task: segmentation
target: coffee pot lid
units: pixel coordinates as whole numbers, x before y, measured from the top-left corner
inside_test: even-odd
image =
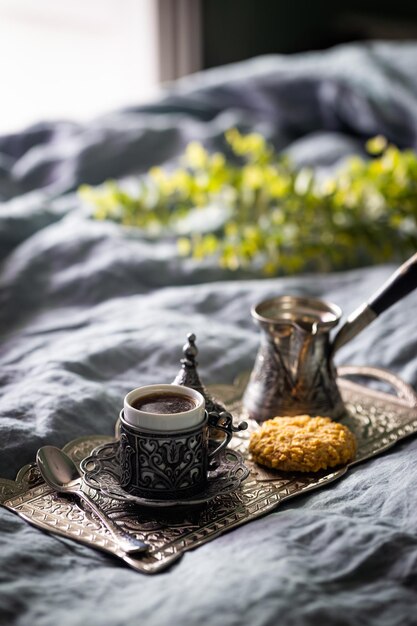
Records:
[[[187,336],[187,341],[182,350],[184,356],[181,360],[181,368],[174,380],[173,384],[185,386],[193,389],[201,393],[205,400],[206,409],[209,413],[213,412],[222,413],[227,409],[219,402],[212,397],[204,385],[197,370],[198,362],[196,358],[198,354],[198,349],[196,345],[196,335],[190,332]]]

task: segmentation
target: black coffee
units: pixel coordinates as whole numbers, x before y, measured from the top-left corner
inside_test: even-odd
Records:
[[[171,393],[158,392],[138,398],[132,402],[132,407],[145,412],[159,414],[163,414],[182,413],[193,409],[197,406],[197,402],[191,398]]]

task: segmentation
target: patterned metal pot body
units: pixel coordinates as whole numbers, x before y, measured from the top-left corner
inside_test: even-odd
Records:
[[[331,356],[330,331],[339,321],[342,312],[336,305],[315,299],[289,296],[283,296],[262,302],[252,309],[252,316],[261,329],[260,347],[243,400],[245,408],[253,419],[261,421],[277,416],[305,414],[337,417],[344,413],[344,405],[336,381],[336,372]]]
[[[190,496],[196,494],[206,487],[207,483],[208,461],[208,418],[193,428],[177,432],[159,432],[140,430],[136,427],[129,424],[124,420],[122,411],[120,418],[121,425],[120,432],[120,455],[122,467],[121,485],[128,491],[142,497],[157,499],[170,499]]]

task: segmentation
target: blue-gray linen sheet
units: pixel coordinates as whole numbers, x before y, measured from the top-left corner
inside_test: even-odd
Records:
[[[73,123],[42,123],[21,133],[0,138],[0,475],[11,479],[23,464],[33,461],[37,448],[44,444],[62,445],[71,439],[94,433],[111,434],[124,394],[133,387],[154,382],[169,382],[175,376],[186,332],[195,331],[200,346],[200,371],[206,383],[229,382],[240,372],[251,368],[259,340],[249,315],[250,305],[264,297],[287,293],[316,295],[338,303],[347,314],[365,299],[394,269],[390,265],[332,274],[270,279],[247,273],[236,276],[217,268],[214,263],[178,259],[174,243],[164,240],[152,243],[134,230],[91,220],[74,193],[80,183],[98,184],[106,179],[139,174],[152,165],[174,160],[189,139],[202,139],[210,148],[220,145],[223,131],[233,125],[262,132],[299,163],[330,166],[349,153],[362,151],[366,138],[380,132],[401,147],[417,147],[417,47],[416,43],[347,45],[324,53],[268,57],[204,73],[177,83],[152,105],[116,112],[84,126]],[[165,573],[151,577],[138,574],[109,557],[75,543],[45,534],[0,508],[0,624],[22,626],[210,625],[243,626],[337,624],[414,624],[417,619],[417,438],[410,438],[383,455],[351,470],[342,480],[322,490],[291,501],[273,513],[225,535],[190,553]],[[416,292],[391,310],[338,354],[338,363],[387,367],[417,387]]]

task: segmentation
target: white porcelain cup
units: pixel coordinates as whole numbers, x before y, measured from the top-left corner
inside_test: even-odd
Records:
[[[124,399],[124,418],[127,423],[133,426],[147,431],[162,432],[175,432],[185,430],[198,425],[204,421],[205,417],[205,401],[203,395],[193,389],[183,386],[171,384],[155,384],[137,388],[129,392]],[[192,409],[179,413],[154,413],[144,410],[136,408],[132,405],[140,399],[148,396],[162,394],[177,395],[191,400],[195,405]]]

